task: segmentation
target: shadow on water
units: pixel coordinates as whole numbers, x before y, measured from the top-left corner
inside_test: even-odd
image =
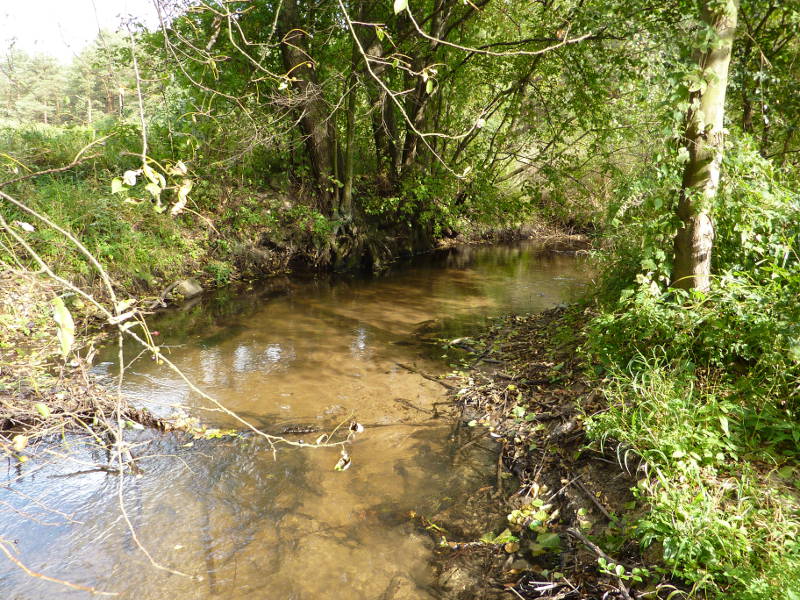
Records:
[[[262,429],[275,432],[288,423],[310,423],[325,429],[354,416],[370,427],[352,444],[353,467],[343,473],[333,471],[338,450],[271,449],[257,437],[203,441],[141,432],[135,451],[145,472],[139,477],[124,479],[123,499],[139,539],[157,562],[202,578],[189,579],[154,568],[134,541],[120,514],[116,475],[86,469],[108,458],[69,439],[48,463],[7,468],[0,494],[0,538],[17,541],[21,560],[36,570],[139,600],[281,598],[302,600],[315,598],[419,599],[436,598],[429,563],[434,541],[413,527],[407,512],[431,516],[494,480],[495,453],[480,445],[452,441],[462,436],[447,419],[431,419],[431,407],[444,399],[443,387],[397,365],[412,364],[421,372],[442,373],[448,366],[416,341],[421,331],[433,337],[467,336],[498,314],[545,309],[578,294],[588,277],[587,268],[572,257],[542,253],[535,245],[459,248],[419,258],[381,277],[337,277],[302,281],[277,278],[248,290],[224,290],[205,296],[199,303],[159,315],[151,324],[163,348],[194,382]],[[182,381],[144,357],[129,368],[125,392],[157,413],[167,415],[179,408],[197,414],[210,425],[231,426],[231,422],[189,391]],[[86,593],[70,591],[1,564],[0,587],[4,597],[26,600],[45,598],[84,598]],[[113,374],[115,357],[111,351],[97,367],[98,374]]]

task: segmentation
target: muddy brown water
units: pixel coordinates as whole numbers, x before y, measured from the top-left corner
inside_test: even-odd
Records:
[[[333,471],[339,450],[280,448],[275,455],[260,438],[191,441],[179,436],[132,432],[143,474],[125,479],[120,493],[118,477],[93,468],[109,458],[76,438],[51,447],[50,459],[21,465],[8,463],[0,490],[0,539],[13,543],[18,559],[35,571],[137,600],[226,599],[430,599],[439,597],[430,563],[435,542],[407,519],[408,511],[434,516],[494,479],[495,454],[478,444],[459,452],[458,425],[448,418],[431,418],[430,409],[445,398],[445,388],[397,365],[402,362],[428,374],[443,374],[462,351],[447,352],[423,339],[466,337],[496,315],[545,309],[579,294],[590,277],[586,263],[568,255],[542,252],[534,243],[508,246],[458,248],[409,261],[382,277],[267,282],[245,291],[224,290],[153,320],[166,353],[204,390],[266,431],[279,433],[285,426],[331,427],[353,415],[367,427],[351,446],[352,466],[345,472]],[[181,380],[146,357],[131,363],[125,385],[128,394],[161,415],[181,409],[213,426],[232,427],[234,423],[191,392]],[[28,576],[0,555],[0,597],[18,600],[90,597],[87,593]],[[125,521],[125,514],[155,564],[195,576],[191,579],[156,567],[140,549]],[[95,369],[100,376],[116,372],[116,355],[109,351]],[[318,433],[288,437],[313,440]],[[127,348],[126,361],[135,358],[135,349]]]

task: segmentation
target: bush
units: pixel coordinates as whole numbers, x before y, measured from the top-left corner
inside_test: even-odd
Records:
[[[646,473],[638,493],[648,499],[652,509],[638,521],[637,534],[644,545],[658,541],[663,546],[665,563],[698,590],[728,598],[800,598],[800,506],[798,502],[800,422],[800,302],[800,197],[744,139],[730,149],[724,165],[725,179],[714,211],[716,228],[713,284],[708,294],[668,289],[671,243],[677,224],[664,197],[675,197],[676,167],[642,177],[653,187],[634,181],[628,187],[629,194],[613,216],[625,238],[616,240],[614,256],[606,263],[596,317],[590,322],[584,352],[610,382],[607,391],[609,410],[588,420],[588,430],[595,441],[617,440],[622,452],[632,451],[641,457]]]

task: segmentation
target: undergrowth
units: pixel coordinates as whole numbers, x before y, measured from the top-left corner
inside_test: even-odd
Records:
[[[34,125],[0,126],[0,181],[8,181],[36,171],[59,168],[70,163],[92,140],[104,139],[85,151],[92,158],[65,172],[51,173],[4,187],[4,191],[50,219],[82,241],[107,268],[118,288],[129,293],[157,293],[176,279],[192,275],[218,286],[244,276],[257,276],[284,271],[288,258],[299,249],[318,247],[325,236],[329,236],[332,224],[316,211],[273,190],[266,192],[253,184],[231,183],[208,177],[208,173],[189,173],[195,180],[185,210],[177,216],[157,209],[140,181],[138,187],[126,187],[122,193],[113,185],[126,169],[141,167],[141,158],[131,152],[140,142],[138,127],[124,123],[111,123],[104,129]],[[65,243],[61,235],[10,204],[0,200],[0,213],[48,264],[55,265],[59,273],[79,285],[93,286],[97,275],[84,258]],[[153,154],[171,156],[156,137],[148,141]],[[9,235],[3,237],[0,259],[9,259],[8,249],[16,245]],[[181,159],[172,157],[163,160],[164,165]]]
[[[620,234],[596,299],[596,316],[589,322],[583,351],[606,383],[607,411],[588,417],[588,433],[599,445],[614,443],[622,464],[639,464],[639,483],[636,492],[651,508],[640,517],[633,531],[643,545],[659,549],[670,572],[688,583],[690,594],[741,600],[761,598],[800,599],[800,414],[800,304],[800,199],[744,139],[728,152],[725,164],[726,177],[715,210],[714,284],[708,294],[669,289],[671,242],[677,225],[664,198],[675,197],[677,168],[653,170],[628,186],[626,200],[612,218]]]

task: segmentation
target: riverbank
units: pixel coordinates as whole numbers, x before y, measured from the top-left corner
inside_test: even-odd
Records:
[[[496,569],[492,576],[496,587],[522,598],[568,598],[631,597],[632,588],[652,591],[665,585],[649,568],[640,546],[625,534],[645,508],[629,491],[635,484],[634,473],[624,470],[614,458],[586,448],[585,416],[602,408],[602,393],[586,375],[582,362],[576,353],[582,316],[559,307],[539,314],[500,318],[482,336],[466,342],[473,351],[464,361],[469,368],[460,382],[456,398],[464,421],[486,440],[495,439],[501,446],[495,487],[508,512],[503,526],[486,534],[475,548],[495,550],[494,555],[484,556],[483,568],[492,563]],[[463,549],[456,544],[451,544],[453,550]]]
[[[62,301],[53,301],[64,292],[60,284],[23,269],[13,270],[9,268],[0,270],[0,402],[0,447],[9,458],[22,462],[36,456],[38,441],[71,432],[79,432],[112,445],[119,442],[119,423],[135,428],[150,427],[164,429],[164,423],[140,408],[135,408],[106,383],[102,385],[89,370],[102,333],[98,326],[99,322],[89,311],[75,310],[75,303],[82,309],[86,306],[73,296],[66,299],[72,310]]]
[[[105,183],[90,178],[76,181],[61,179],[11,186],[11,194],[20,204],[49,219],[63,230],[58,231],[19,207],[4,201],[2,215],[9,227],[31,247],[23,249],[21,240],[13,239],[0,255],[6,263],[37,267],[28,250],[35,251],[45,263],[55,267],[58,274],[86,291],[103,296],[108,294],[96,270],[64,233],[72,235],[102,264],[119,294],[138,297],[144,304],[161,299],[176,281],[192,278],[207,289],[294,272],[316,273],[366,271],[381,272],[398,260],[423,253],[464,244],[489,244],[538,239],[558,250],[570,251],[589,248],[589,236],[530,215],[524,223],[503,223],[491,227],[460,218],[455,226],[419,234],[407,225],[388,222],[381,216],[362,215],[359,224],[345,224],[322,216],[288,191],[276,192],[198,182],[193,191],[193,207],[175,215],[156,211],[151,203],[109,196]]]
[[[719,413],[713,397],[697,403],[670,386],[667,365],[656,366],[630,382],[623,374],[605,369],[597,351],[597,324],[603,312],[591,302],[557,309],[538,314],[502,318],[476,339],[459,341],[470,348],[456,400],[462,408],[464,421],[502,444],[496,487],[507,509],[506,523],[483,539],[493,551],[480,565],[492,569],[495,590],[502,586],[519,598],[738,598],[797,598],[800,581],[797,568],[798,484],[796,464],[787,454],[777,455],[747,439],[732,436],[734,405]],[[714,390],[712,373],[705,372],[697,390]]]

